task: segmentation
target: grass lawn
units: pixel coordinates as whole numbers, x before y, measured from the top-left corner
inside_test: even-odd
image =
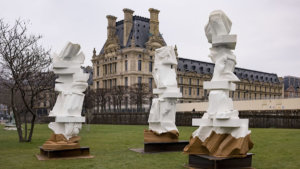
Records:
[[[188,156],[180,152],[176,152],[152,154],[141,154],[130,151],[129,148],[139,148],[143,147],[143,131],[148,126],[134,125],[84,125],[80,135],[82,136],[81,145],[90,147],[91,153],[96,158],[92,159],[53,160],[45,161],[38,161],[35,156],[39,152],[39,148],[50,135],[51,132],[46,125],[36,125],[32,143],[19,143],[17,139],[17,132],[3,130],[2,124],[0,127],[0,169],[42,169],[46,168],[57,169],[75,169],[79,168],[88,169],[96,168],[111,169],[120,169],[124,168],[133,169],[183,169],[186,162],[187,164]],[[253,161],[253,166],[257,169],[300,169],[300,129],[252,129],[252,140],[255,145],[251,152],[255,153]],[[191,134],[197,127],[179,127],[180,135],[180,140],[188,140]]]

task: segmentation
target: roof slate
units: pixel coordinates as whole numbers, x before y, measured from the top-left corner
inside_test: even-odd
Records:
[[[193,72],[201,74],[207,74],[212,75],[214,70],[214,65],[215,64],[206,62],[188,59],[183,58],[179,58],[178,63],[177,70],[183,72]],[[236,67],[234,71],[237,77],[241,80],[256,81],[262,82],[277,83],[275,84],[280,83],[279,79],[277,75],[278,74],[262,72],[258,71],[240,68]]]

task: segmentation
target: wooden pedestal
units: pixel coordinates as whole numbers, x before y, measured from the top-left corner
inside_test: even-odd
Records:
[[[248,153],[246,157],[242,157],[238,158],[231,157],[224,158],[220,157],[216,157],[205,155],[189,155],[189,163],[187,167],[189,168],[198,169],[254,169],[251,167],[252,163],[252,153]]]
[[[164,142],[144,143],[144,151],[145,153],[149,152],[150,153],[155,152],[159,152],[176,151],[183,151],[184,147],[188,144],[189,144],[189,141],[179,141],[177,142]]]
[[[94,157],[90,155],[89,147],[82,147],[73,149],[55,150],[51,150],[43,149],[41,146],[40,149],[40,154],[37,155],[37,158],[40,160],[58,159],[71,158],[92,158]]]

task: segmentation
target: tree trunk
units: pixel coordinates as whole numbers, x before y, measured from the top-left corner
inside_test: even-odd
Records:
[[[24,112],[24,120],[25,126],[25,130],[24,133],[25,131],[24,136],[24,140],[27,140],[27,112],[28,111]]]
[[[14,92],[14,88],[11,88],[11,105],[13,112],[16,124],[18,134],[19,140],[19,142],[23,142],[24,141],[22,135],[22,128],[21,123],[22,125],[19,114],[15,108],[15,104],[14,99],[15,101]]]
[[[35,122],[36,115],[34,114],[32,114],[31,125],[29,136],[27,142],[31,142],[32,137],[35,124],[34,122]]]

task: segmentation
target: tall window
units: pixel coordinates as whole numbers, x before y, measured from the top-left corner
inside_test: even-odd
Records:
[[[192,78],[189,78],[189,85],[193,84],[192,83]]]
[[[112,64],[108,64],[110,65],[110,75],[112,72]]]
[[[103,79],[104,87],[107,88],[107,82],[108,81],[104,80]]]
[[[152,66],[153,62],[151,60],[149,63],[149,72],[152,72]]]
[[[197,80],[197,85],[201,84],[200,83],[200,80],[198,78]]]
[[[104,71],[106,75],[108,71],[107,70],[107,65],[104,65]]]
[[[149,91],[152,91],[152,78],[149,78]]]
[[[138,77],[138,84],[141,85],[142,81],[142,77]]]
[[[109,82],[110,84],[110,88],[112,88],[112,80],[110,78]]]
[[[99,87],[99,81],[96,82],[97,86],[97,90]]]
[[[125,60],[125,71],[128,71],[128,62],[129,61]],[[126,54],[126,56],[127,56],[127,55]]]
[[[100,72],[100,68],[101,67],[97,66],[97,76],[99,76]]]
[[[180,92],[183,93],[183,86],[180,86]]]
[[[200,94],[200,90],[201,89],[197,88],[197,96],[201,95]]]
[[[125,77],[125,87],[128,87],[128,77]]]
[[[114,73],[117,73],[117,63],[114,63]]]
[[[138,60],[138,71],[141,71],[142,67],[142,61],[140,60]]]
[[[184,83],[183,82],[183,77],[180,77],[180,84]]]
[[[192,92],[192,88],[190,87],[189,87],[189,94],[190,96]]]

